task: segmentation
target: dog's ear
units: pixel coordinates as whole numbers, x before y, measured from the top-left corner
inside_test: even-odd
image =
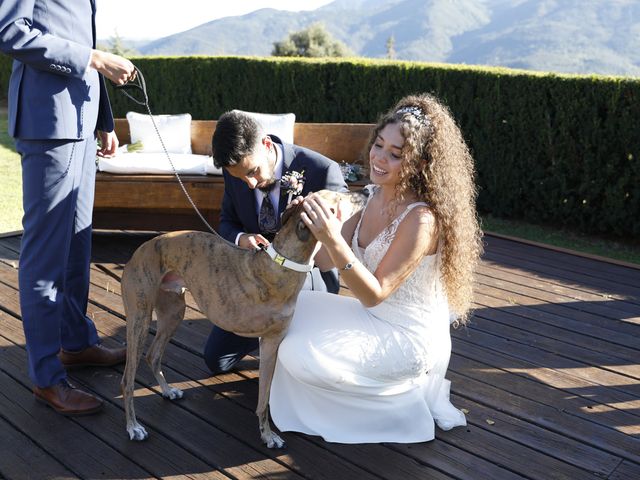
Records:
[[[286,208],[282,215],[281,220],[281,225],[284,226],[289,219],[295,214],[301,211],[302,209],[302,203],[299,204],[292,207]]]
[[[311,235],[311,233],[307,226],[306,226],[302,220],[299,220],[296,226],[296,234],[298,238],[298,239],[304,242],[308,241]]]

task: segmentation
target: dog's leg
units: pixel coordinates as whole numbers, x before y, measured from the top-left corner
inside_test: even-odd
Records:
[[[183,391],[177,388],[169,386],[161,369],[161,365],[163,354],[168,343],[173,336],[176,330],[184,318],[185,306],[184,293],[177,293],[160,289],[158,291],[155,308],[157,316],[157,332],[150,348],[147,354],[146,359],[152,371],[162,390],[163,397],[173,401],[183,397]]]
[[[260,338],[259,386],[258,405],[256,411],[262,440],[268,448],[283,448],[286,444],[281,437],[271,430],[269,419],[269,411],[268,406],[271,384],[276,364],[278,348],[284,335],[284,332],[275,336]]]
[[[145,440],[148,436],[146,430],[137,420],[134,407],[134,394],[136,370],[143,352],[143,348],[149,328],[153,306],[148,294],[143,290],[134,290],[132,283],[125,280],[129,276],[123,275],[122,294],[127,320],[127,357],[125,369],[121,385],[123,397],[126,421],[126,429],[131,440]]]

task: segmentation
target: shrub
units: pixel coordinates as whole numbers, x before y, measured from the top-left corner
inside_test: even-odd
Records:
[[[494,68],[358,59],[307,59],[228,57],[144,57],[132,59],[146,77],[152,111],[156,114],[190,112],[195,119],[214,119],[231,108],[271,113],[294,112],[300,122],[375,122],[378,116],[406,94],[431,91],[448,105],[459,123],[475,157],[480,191],[478,202],[480,210],[497,216],[570,227],[584,232],[601,233],[637,238],[640,234],[640,135],[636,132],[640,119],[640,80],[620,77],[561,75]],[[116,116],[123,117],[128,110],[144,111],[112,89],[111,98]],[[6,57],[0,57],[0,85],[6,93]]]

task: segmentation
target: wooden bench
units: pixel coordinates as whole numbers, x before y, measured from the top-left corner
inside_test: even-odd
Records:
[[[97,172],[93,224],[95,229],[133,230],[150,230],[157,231],[186,229],[207,230],[192,208],[180,187],[174,175],[125,175]],[[323,154],[338,162],[361,163],[373,124],[309,123],[295,123],[294,142]],[[223,176],[181,175],[182,181],[193,200],[203,215],[212,226],[217,227],[224,190]],[[217,122],[196,120],[192,122],[191,135],[193,153],[211,155],[211,138]],[[116,119],[116,131],[121,145],[131,143],[127,119]],[[354,188],[365,184],[367,180],[353,183]]]

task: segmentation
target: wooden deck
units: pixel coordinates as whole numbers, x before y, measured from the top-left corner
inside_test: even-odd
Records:
[[[105,399],[105,413],[91,417],[65,418],[36,403],[30,391],[18,297],[17,267],[20,237],[0,238],[0,479],[83,478],[134,479],[153,478],[204,478],[423,479],[640,479],[640,271],[487,236],[486,254],[477,276],[476,312],[470,327],[455,332],[449,374],[454,404],[467,410],[468,427],[437,433],[436,441],[420,444],[340,445],[299,434],[283,433],[288,449],[272,452],[261,445],[253,412],[257,401],[256,360],[247,360],[240,372],[209,378],[200,351],[210,327],[193,306],[187,310],[187,318],[167,350],[165,372],[169,380],[185,390],[185,399],[175,404],[162,400],[146,366],[139,370],[136,407],[140,418],[152,434],[146,443],[132,443],[126,438],[119,386],[122,368],[73,371],[72,379]],[[149,237],[142,234],[95,234],[89,311],[108,345],[123,344],[125,325],[118,282],[122,267],[136,246]]]

